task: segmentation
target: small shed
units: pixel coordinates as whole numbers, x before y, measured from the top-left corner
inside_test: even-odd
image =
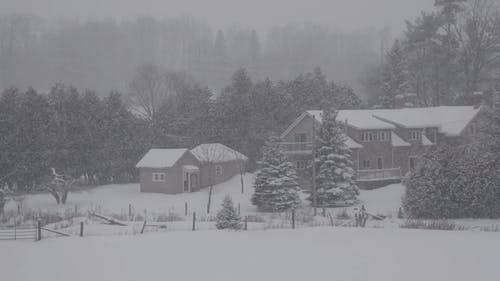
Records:
[[[245,164],[248,159],[246,156],[230,148],[221,144],[216,143],[214,144],[203,144],[198,146],[191,150],[187,149],[150,149],[137,164],[136,166],[140,171],[140,188],[141,192],[152,192],[172,194],[197,191],[204,187],[221,183],[230,179],[244,170]]]

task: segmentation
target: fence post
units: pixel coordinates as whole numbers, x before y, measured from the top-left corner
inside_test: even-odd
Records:
[[[140,233],[143,234],[147,223],[147,222],[146,218],[144,222],[141,230]]]
[[[248,231],[248,226],[247,228],[248,222],[248,216],[245,216],[244,227],[245,232],[247,229]]]
[[[326,217],[326,208],[323,207],[322,210],[322,216],[325,217]]]
[[[295,209],[292,209],[292,229],[295,229]]]
[[[41,234],[41,222],[39,219],[37,222],[37,241],[40,241],[42,237]]]
[[[192,231],[195,231],[195,226],[196,216],[196,212],[193,212],[193,216],[192,227]]]
[[[80,237],[83,237],[84,229],[84,222],[80,222]]]
[[[130,221],[132,217],[132,206],[133,205],[129,204],[128,209],[128,215]]]
[[[241,205],[242,204],[238,203],[238,215],[242,214],[241,213]]]
[[[15,217],[14,222],[14,240],[18,239],[17,238],[17,220]]]
[[[185,202],[185,216],[189,215],[188,214],[188,204],[189,203]]]

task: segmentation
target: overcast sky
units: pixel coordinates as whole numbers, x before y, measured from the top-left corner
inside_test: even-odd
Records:
[[[208,23],[215,29],[224,28],[234,25],[254,28],[260,31],[266,30],[269,26],[306,22],[324,24],[337,27],[346,32],[368,27],[379,27],[390,26],[393,33],[397,33],[403,29],[405,19],[414,18],[423,10],[430,10],[435,0],[267,0],[0,0],[0,14],[21,13],[28,13],[37,14],[49,19],[76,18],[83,20],[90,18],[112,18],[121,19],[147,15],[159,18],[164,17],[192,16]]]

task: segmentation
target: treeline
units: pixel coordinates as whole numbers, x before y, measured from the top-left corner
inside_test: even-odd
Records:
[[[100,184],[112,182],[127,182],[133,179],[136,173],[134,169],[135,162],[148,145],[144,123],[129,112],[118,93],[111,93],[108,97],[101,99],[95,93],[88,91],[80,93],[74,88],[58,84],[53,87],[48,94],[41,94],[32,89],[22,92],[14,88],[4,91],[0,99],[0,185],[5,184],[11,188],[30,190],[44,181],[47,176],[51,174],[50,168],[54,168],[61,174],[86,178],[89,184]]]
[[[15,86],[22,88],[30,86],[47,91],[53,82],[62,81],[81,89],[89,88],[94,90],[100,95],[116,89],[124,91],[137,66],[146,63],[153,63],[171,71],[191,73],[197,81],[217,92],[228,84],[231,74],[240,67],[245,67],[253,78],[263,79],[268,76],[277,79],[289,80],[318,66],[330,77],[353,84],[357,83],[356,77],[366,64],[378,61],[377,32],[367,30],[346,34],[327,27],[311,25],[288,25],[272,28],[266,33],[259,33],[249,28],[231,28],[224,30],[214,30],[207,24],[191,18],[161,19],[143,17],[132,20],[102,20],[50,22],[38,17],[26,15],[0,16],[0,89]]]
[[[404,36],[396,40],[391,49],[387,52],[384,62],[380,67],[368,71],[363,81],[372,98],[371,103],[380,107],[387,108],[393,108],[398,100],[408,98],[405,94],[410,93],[415,94],[407,100],[414,106],[462,105],[475,103],[474,92],[491,93],[500,77],[497,70],[500,63],[500,7],[498,2],[494,0],[453,0],[451,1],[436,1],[436,10],[429,12],[423,12],[415,21],[407,21]]]
[[[200,143],[219,142],[239,150],[251,158],[250,170],[255,167],[255,160],[260,158],[260,150],[266,139],[273,133],[280,133],[295,118],[305,110],[333,106],[340,108],[357,108],[361,106],[361,101],[351,88],[328,81],[323,73],[318,69],[310,73],[303,74],[290,81],[273,82],[269,79],[253,81],[245,69],[240,69],[233,74],[229,85],[225,87],[221,95],[215,95],[207,88],[202,86],[187,74],[164,71],[152,64],[139,67],[129,87],[130,95],[122,96],[118,93],[112,93],[104,98],[99,98],[93,91],[80,92],[75,88],[57,84],[47,93],[38,93],[32,89],[22,92],[14,88],[4,91],[0,99],[0,184],[27,190],[42,182],[53,167],[60,173],[83,178],[90,184],[102,184],[114,182],[129,182],[137,179],[135,164],[145,151],[152,147],[192,147]]]

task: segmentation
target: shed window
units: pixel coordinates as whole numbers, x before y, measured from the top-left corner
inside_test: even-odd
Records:
[[[215,167],[215,172],[216,176],[222,176],[222,166],[218,165],[216,166]]]
[[[362,165],[363,168],[365,169],[369,169],[370,167],[370,160],[363,160]]]
[[[152,181],[155,182],[165,182],[165,173],[152,173]]]

